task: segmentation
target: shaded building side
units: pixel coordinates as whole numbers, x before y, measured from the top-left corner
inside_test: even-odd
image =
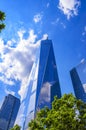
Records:
[[[0,130],[10,130],[10,128],[12,128],[14,124],[18,111],[20,104],[20,100],[17,98],[9,94],[9,95],[5,97],[4,101],[0,110]]]

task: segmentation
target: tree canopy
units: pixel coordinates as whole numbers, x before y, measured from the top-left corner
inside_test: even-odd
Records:
[[[1,30],[5,28],[5,24],[2,22],[4,21],[6,16],[4,12],[0,11],[0,32],[3,31]]]
[[[13,128],[9,129],[12,130],[20,130],[21,127],[20,126],[16,124]]]
[[[52,103],[52,109],[48,109],[46,106],[43,110],[42,108],[39,112],[37,112],[36,118],[29,123],[29,130],[86,130],[86,104],[80,100],[78,100],[71,94],[66,94],[61,97],[63,98],[57,99],[59,98],[55,97],[53,102]]]

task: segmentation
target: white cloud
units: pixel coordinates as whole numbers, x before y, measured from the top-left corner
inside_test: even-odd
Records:
[[[47,83],[44,83],[42,88],[40,94],[41,95],[39,101],[40,103],[38,104],[43,103],[46,101],[46,102],[50,102],[50,90],[51,84],[49,82],[45,82]]]
[[[15,94],[15,92],[7,89],[5,89],[5,93],[8,94],[10,94],[14,96]]]
[[[44,34],[42,38],[42,40],[44,40],[48,39],[48,34]]]
[[[80,5],[80,0],[59,0],[59,4],[58,8],[67,16],[67,19],[71,19],[69,18],[72,17],[75,15],[75,16],[78,15],[78,9]]]
[[[0,80],[6,84],[11,85],[11,86],[15,84],[14,83],[11,79],[7,78],[6,79],[4,75],[3,74],[0,78]]]
[[[43,16],[43,15],[39,13],[35,15],[33,19],[34,22],[37,23],[41,21]]]
[[[83,83],[83,87],[86,94],[86,83],[84,85]]]
[[[25,32],[25,30],[20,30],[19,32],[18,30],[18,35],[20,39],[20,41],[21,41],[23,37],[23,35]]]
[[[56,81],[51,81],[53,82],[46,82],[44,83],[42,88],[40,94],[41,95],[39,101],[40,103],[38,104],[42,103],[46,103],[45,102],[49,103],[50,101],[50,95],[51,87],[54,83],[55,84]]]
[[[47,3],[47,9],[50,5],[50,3]]]
[[[36,39],[37,35],[34,34],[34,30],[29,30],[29,35],[27,39],[25,39],[24,40],[23,35],[25,31],[20,30],[20,31],[18,32],[19,40],[16,47],[11,47],[11,45],[12,41],[8,41],[7,44],[4,44],[4,42],[1,38],[0,41],[0,57],[1,55],[0,60],[1,58],[2,62],[0,62],[0,80],[6,84],[13,85],[14,83],[13,79],[17,81],[17,80],[21,81],[21,86],[19,92],[20,95],[22,100],[23,100],[24,96],[25,89],[27,88],[26,83],[26,82],[28,79],[29,75],[32,65],[35,60],[37,48],[39,48],[39,44],[34,44],[34,43]]]
[[[83,59],[81,59],[80,63],[84,63],[85,61],[84,57]]]

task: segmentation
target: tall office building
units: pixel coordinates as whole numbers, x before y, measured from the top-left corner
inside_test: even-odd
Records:
[[[5,97],[4,101],[0,110],[0,130],[10,130],[10,128],[12,128],[14,124],[17,114],[20,104],[20,100],[17,98],[9,94],[9,95]]]
[[[74,68],[70,71],[70,73],[72,81],[75,94],[75,95],[77,99],[81,99],[82,101],[86,102],[86,61],[85,61],[81,63],[76,67]]]
[[[55,95],[57,95],[59,99],[61,96],[61,92],[59,82],[57,71],[56,62],[55,63],[55,58],[53,50],[52,41],[50,40],[44,40],[42,41],[41,42],[40,46],[40,50],[37,60],[36,58],[36,62],[34,62],[30,76],[30,79],[28,93],[28,107],[25,121],[24,130],[26,130],[28,125],[28,121],[29,123],[35,116],[36,112],[46,106],[49,106],[47,107],[51,108],[51,105]]]

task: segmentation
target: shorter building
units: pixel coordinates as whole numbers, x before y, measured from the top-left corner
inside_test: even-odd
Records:
[[[79,99],[80,99],[85,102],[86,102],[86,61],[85,61],[81,63],[70,71],[71,78],[74,90],[76,98]]]
[[[19,99],[15,97],[10,94],[9,95],[5,97],[4,101],[0,110],[0,130],[11,130],[9,129],[13,127],[13,126],[18,112],[20,104],[20,100]]]

